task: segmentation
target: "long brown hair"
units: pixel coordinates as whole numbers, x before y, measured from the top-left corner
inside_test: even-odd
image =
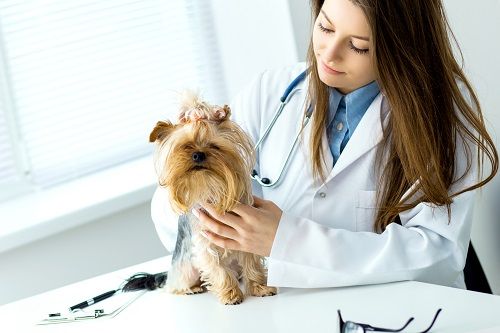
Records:
[[[440,206],[446,206],[450,219],[450,206],[457,195],[483,186],[493,178],[498,169],[498,156],[493,141],[486,130],[478,98],[453,54],[448,32],[454,38],[448,23],[441,0],[349,0],[361,8],[372,31],[373,45],[370,49],[379,86],[385,96],[390,111],[388,120],[383,130],[383,137],[377,149],[376,167],[379,175],[377,194],[377,209],[374,231],[381,232],[391,223],[395,221],[399,213],[412,208],[424,201]],[[326,167],[322,150],[322,140],[327,115],[329,95],[328,88],[320,79],[317,72],[317,64],[311,39],[307,56],[308,67],[310,68],[308,98],[313,107],[312,132],[310,143],[312,154],[312,167],[315,178],[320,181],[325,181]],[[463,175],[455,175],[457,146],[457,138],[473,144],[477,150],[479,182],[456,193],[449,193],[450,187],[468,173],[474,160],[470,146],[466,146],[467,169]],[[313,23],[319,14],[324,0],[311,0]],[[491,173],[482,180],[484,160],[485,155],[491,164]],[[461,92],[458,84],[463,84],[470,96],[471,104]],[[417,198],[410,202],[402,199]],[[410,189],[408,196],[402,197]]]

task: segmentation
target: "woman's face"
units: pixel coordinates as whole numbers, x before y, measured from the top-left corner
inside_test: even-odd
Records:
[[[346,94],[375,80],[375,72],[372,62],[372,33],[364,14],[360,8],[356,6],[349,0],[325,0],[320,13],[316,19],[313,31],[313,45],[318,67],[318,73],[322,82],[331,87],[337,88],[340,92]]]

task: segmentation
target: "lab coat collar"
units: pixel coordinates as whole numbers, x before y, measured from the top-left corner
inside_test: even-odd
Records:
[[[326,183],[338,175],[344,169],[373,148],[381,141],[383,135],[382,128],[382,123],[387,120],[388,109],[383,94],[379,93],[367,110],[365,114],[360,121],[357,127],[330,173],[326,180]],[[323,135],[323,153],[325,157],[325,161],[329,167],[333,164],[333,158],[330,151],[325,131]]]

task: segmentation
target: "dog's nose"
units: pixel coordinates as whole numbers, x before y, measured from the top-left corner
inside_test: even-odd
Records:
[[[201,152],[194,152],[192,155],[192,160],[197,163],[199,163],[203,162],[206,158],[206,157],[205,153]]]

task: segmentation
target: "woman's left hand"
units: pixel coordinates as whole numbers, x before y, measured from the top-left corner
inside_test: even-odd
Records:
[[[203,206],[209,215],[200,210],[193,209],[193,212],[198,218],[202,224],[202,230],[204,230],[204,236],[216,245],[225,249],[236,250],[252,253],[263,256],[269,256],[271,251],[275,236],[282,214],[282,210],[275,204],[271,201],[264,200],[258,197],[254,196],[254,206],[242,204],[237,204],[232,211],[224,214],[218,214],[215,210],[213,206],[207,205]]]

